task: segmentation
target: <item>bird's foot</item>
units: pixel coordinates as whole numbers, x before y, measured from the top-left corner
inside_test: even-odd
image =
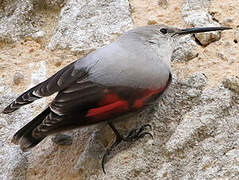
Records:
[[[103,156],[102,161],[102,168],[104,173],[106,174],[104,167],[105,162],[106,158],[115,147],[123,141],[128,142],[134,142],[142,138],[146,135],[149,135],[152,139],[153,137],[154,136],[150,133],[143,130],[146,130],[148,128],[152,128],[150,124],[146,124],[137,129],[134,129],[130,131],[126,137],[121,136],[118,131],[113,125],[112,123],[108,123],[110,127],[111,127],[114,132],[116,136],[115,142],[108,148],[106,150]]]
[[[149,135],[152,139],[153,137],[153,135],[151,133],[143,131],[147,128],[149,128],[151,130],[152,128],[150,124],[146,124],[140,127],[141,128],[131,130],[128,135],[124,138],[123,136],[122,139],[122,140],[128,142],[132,142],[137,141],[137,140],[142,138],[146,135]]]
[[[73,141],[71,136],[70,135],[62,134],[59,134],[55,135],[52,139],[53,142],[59,145],[71,145]]]

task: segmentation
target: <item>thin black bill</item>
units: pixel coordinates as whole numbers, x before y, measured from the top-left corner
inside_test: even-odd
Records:
[[[178,34],[189,34],[196,33],[207,32],[211,31],[228,30],[233,28],[227,27],[197,27],[193,28],[190,28],[182,29],[175,33]]]

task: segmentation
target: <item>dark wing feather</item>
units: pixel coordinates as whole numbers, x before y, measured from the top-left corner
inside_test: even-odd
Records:
[[[52,102],[50,106],[52,111],[57,114],[60,115],[64,115],[71,114],[75,112],[81,112],[84,110],[90,109],[91,107],[95,107],[100,100],[104,95],[104,92],[105,88],[97,84],[83,80],[82,82],[77,82],[68,88],[64,90],[59,93],[58,94]]]
[[[71,85],[71,84],[77,80],[84,79],[87,75],[87,74],[83,69],[81,70],[76,70],[74,66],[75,62],[73,62],[59,71],[55,74],[43,82],[39,84],[25,92],[21,95],[14,101],[8,106],[3,110],[3,113],[10,113],[18,109],[22,106],[23,106],[43,97],[49,96],[53,94],[58,91],[60,91]]]
[[[62,91],[58,93],[58,94],[55,98],[50,105],[51,112],[33,132],[34,137],[40,137],[48,135],[54,133],[79,127],[97,123],[106,119],[95,120],[94,118],[90,118],[86,117],[87,113],[92,109],[105,105],[112,104],[117,101],[124,100],[118,96],[119,91],[118,92],[112,91],[117,89],[122,92],[127,92],[129,98],[130,94],[133,98],[133,94],[139,94],[134,89],[124,88],[113,88],[102,86],[102,85],[85,80],[76,82],[69,87]],[[108,99],[107,102],[103,102],[106,96],[112,93],[113,93],[119,98],[113,99]],[[126,95],[123,96],[126,98]]]

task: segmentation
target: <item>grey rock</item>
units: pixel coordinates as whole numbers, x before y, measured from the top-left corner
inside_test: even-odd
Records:
[[[185,21],[188,24],[195,27],[201,27],[220,26],[220,24],[214,21],[211,15],[209,14],[208,9],[210,2],[209,0],[184,0],[184,3],[181,10]],[[208,32],[206,33],[199,33],[194,36],[200,41],[200,43],[204,46],[205,46],[212,42],[220,39],[220,33],[218,32]]]
[[[45,32],[43,31],[38,31],[36,32],[31,35],[34,40],[38,40],[44,37],[45,36]]]
[[[43,10],[54,9],[59,10],[64,6],[65,2],[65,0],[52,0],[54,1],[46,0],[2,0],[0,3],[0,41],[9,42],[11,43],[16,41],[22,38],[29,37],[33,37],[33,39],[37,40],[45,35],[46,34],[42,31],[38,29],[40,29],[41,21],[37,11],[39,9],[45,9]]]
[[[196,45],[195,41],[193,41],[191,37],[188,35],[189,36],[184,36],[180,38],[177,42],[177,44],[172,56],[172,61],[188,61],[194,58],[198,55],[195,49],[196,49]]]
[[[234,20],[234,17],[230,16],[228,17],[226,17],[222,22],[223,25],[226,26],[230,27],[232,24]]]
[[[188,144],[194,144],[201,141],[201,138],[207,138],[207,136],[213,136],[216,126],[217,128],[218,119],[223,112],[223,110],[229,107],[231,98],[229,92],[225,91],[225,89],[220,89],[216,90],[212,89],[207,89],[202,92],[201,97],[202,104],[198,106],[194,106],[192,110],[186,113],[183,117],[183,119],[177,127],[177,128],[169,140],[166,144],[166,148],[168,151],[172,151],[183,148]]]
[[[2,0],[4,1],[1,1],[0,10],[0,41],[11,42],[18,40],[21,37],[26,36],[30,34],[36,30],[35,26],[34,28],[32,17],[33,17],[33,5],[31,0],[11,0],[10,2],[6,0]]]
[[[189,94],[190,88],[184,88],[185,81],[175,86],[174,88],[174,94],[169,94],[167,107],[171,114],[168,114],[166,110],[162,112],[162,105],[159,105],[158,118],[164,118],[165,122],[161,124],[166,128],[160,128],[164,130],[161,140],[166,142],[165,145],[161,151],[161,155],[166,153],[165,157],[160,162],[168,162],[159,165],[160,169],[157,173],[157,179],[181,179],[211,179],[224,178],[228,176],[229,179],[235,179],[238,174],[237,170],[239,166],[238,161],[224,160],[227,158],[224,153],[228,149],[232,149],[232,157],[237,156],[234,151],[234,147],[238,147],[238,135],[237,130],[238,122],[237,120],[239,115],[238,104],[235,106],[235,98],[236,96],[224,88],[220,87],[212,89],[203,87],[200,96],[196,96],[190,101],[186,98],[182,98]],[[178,126],[174,126],[171,121],[182,118]],[[189,79],[196,79],[192,76],[185,82],[193,82]],[[184,104],[182,109],[179,104]],[[173,109],[176,103],[177,108]],[[180,91],[177,90],[181,86]],[[170,96],[174,96],[173,100]],[[169,132],[168,136],[165,132]],[[183,173],[183,177],[179,176]],[[220,171],[224,168],[223,172]]]
[[[2,141],[3,142],[0,148],[0,162],[1,166],[0,171],[0,178],[3,179],[26,179],[27,170],[27,166],[28,166],[26,154],[23,154],[19,148],[15,146],[11,143],[11,138],[18,129],[23,125],[25,121],[29,121],[30,116],[34,113],[31,109],[23,108],[16,114],[7,115],[1,114],[0,115],[0,141]],[[0,112],[7,104],[7,102],[9,102],[13,101],[16,97],[11,91],[10,89],[5,86],[2,86],[0,92]]]
[[[232,77],[228,77],[223,80],[223,83],[224,87],[229,89],[234,92],[239,94],[239,77],[237,76],[230,76]]]
[[[159,7],[160,6],[161,6],[166,9],[169,2],[168,1],[170,0],[158,0]]]
[[[28,157],[29,153],[24,153],[20,150],[18,146],[15,146],[12,142],[11,144],[11,139],[15,132],[28,122],[34,117],[34,108],[40,106],[45,107],[45,99],[35,102],[29,106],[24,107],[20,109],[15,113],[12,113],[8,115],[0,113],[0,142],[3,141],[3,146],[0,146],[0,164],[2,165],[0,169],[0,179],[27,179]],[[46,78],[46,71],[45,62],[41,62],[39,63],[33,63],[29,66],[34,67],[38,67],[39,69],[31,73],[31,82],[30,87],[35,85]],[[0,112],[11,102],[17,97],[8,86],[2,85],[4,86],[0,86]]]
[[[200,72],[196,72],[192,74],[189,78],[184,81],[184,84],[190,87],[197,88],[201,88],[206,86],[207,81],[207,77],[205,76],[206,75]]]
[[[114,39],[116,34],[116,36],[129,29],[132,28],[132,21],[130,16],[129,3],[127,0],[98,1],[98,0],[69,0],[62,9],[60,15],[60,20],[56,31],[52,37],[50,42],[48,46],[50,49],[63,48],[67,48],[74,52],[87,51],[100,47],[104,44],[108,43]]]
[[[73,140],[71,136],[70,135],[62,134],[58,134],[52,138],[52,141],[59,145],[71,145],[73,142]]]
[[[13,83],[16,85],[20,84],[23,80],[24,78],[24,74],[23,73],[18,71],[18,72],[15,73],[13,77]]]
[[[44,9],[53,9],[57,10],[63,7],[65,4],[67,0],[33,0],[33,5],[34,3],[35,8]]]
[[[89,138],[86,146],[84,150],[84,152],[82,152],[75,166],[72,171],[73,174],[78,174],[78,172],[83,179],[87,179],[88,177],[93,175],[97,173],[97,171],[101,169],[101,161],[103,152],[105,151],[103,143],[104,139],[102,135],[105,134],[102,132],[104,128],[101,127],[97,128],[96,129]]]
[[[46,71],[46,63],[45,61],[41,61],[37,63],[30,63],[29,66],[30,69],[36,68],[36,70],[31,72],[31,79],[29,87],[32,87],[42,82],[46,79],[47,72]]]
[[[239,26],[238,28],[236,28],[235,35],[235,39],[238,43],[239,41]]]
[[[94,179],[95,175],[102,173],[102,169],[101,165],[103,156],[107,148],[111,146],[115,139],[115,135],[105,122],[104,123],[88,128],[84,128],[91,132],[92,132],[85,147],[72,171],[73,174],[84,179]],[[126,136],[128,132],[132,129],[136,128],[136,126],[140,126],[146,123],[143,118],[137,117],[132,117],[124,121],[115,123],[116,128],[117,128],[122,136]],[[116,154],[118,154],[119,162],[120,164],[121,153],[128,148],[131,143],[122,143],[118,146],[116,146],[106,158],[105,169],[106,173],[114,173],[109,171],[112,167],[112,164],[110,164],[110,168],[107,162],[110,162],[114,158]],[[137,164],[136,161],[129,166],[125,168],[135,169],[136,167],[145,166],[144,164]],[[114,168],[118,169],[120,172],[124,171],[124,168],[114,166]],[[150,138],[145,137],[146,141]]]

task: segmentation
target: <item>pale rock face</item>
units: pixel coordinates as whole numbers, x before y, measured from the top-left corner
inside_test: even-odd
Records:
[[[61,48],[66,48],[70,49],[75,52],[83,51],[87,51],[98,48],[102,46],[102,44],[108,43],[113,40],[114,36],[132,28],[132,20],[130,16],[129,6],[129,2],[125,0],[101,1],[95,0],[69,0],[62,9],[60,15],[60,20],[56,31],[52,37],[50,42],[48,46],[50,49]]]
[[[196,57],[198,53],[196,51],[196,45],[195,40],[194,42],[190,36],[191,35],[187,35],[180,38],[177,42],[176,48],[174,50],[172,58],[172,61],[188,61]]]
[[[103,124],[66,132],[74,138],[71,146],[60,146],[53,143],[50,137],[46,139],[28,153],[22,153],[18,146],[11,143],[11,138],[15,132],[28,122],[47,105],[45,98],[8,115],[0,114],[0,179],[82,179],[86,180],[103,179],[151,179],[155,180],[174,179],[238,179],[239,165],[239,138],[238,129],[239,125],[238,72],[239,67],[238,46],[233,40],[238,38],[238,29],[234,32],[223,32],[220,41],[210,44],[213,41],[220,38],[220,33],[203,33],[196,36],[202,45],[209,45],[201,49],[190,36],[181,37],[174,53],[172,70],[174,74],[171,86],[156,106],[146,111],[139,116],[117,124],[121,134],[127,134],[128,130],[149,122],[153,127],[152,131],[154,139],[147,137],[130,145],[125,143],[116,148],[108,158],[105,167],[107,174],[103,174],[100,163],[105,149],[112,143],[114,137],[111,129]],[[123,32],[132,28],[134,22],[145,22],[143,16],[157,18],[158,22],[175,26],[179,23],[180,27],[187,26],[209,26],[222,24],[234,27],[238,26],[239,12],[237,0],[221,1],[197,0],[175,0],[155,2],[135,0],[128,1],[124,0],[102,1],[59,0],[49,1],[31,1],[14,0],[10,1],[2,1],[0,7],[0,111],[25,89],[29,88],[42,81],[68,63],[78,58],[79,56],[70,57],[65,51],[58,51],[58,48],[66,48],[72,52],[90,51],[110,42]],[[56,53],[49,51],[46,47],[56,49]],[[211,14],[212,8],[217,22],[215,22]],[[42,12],[50,16],[43,18]],[[17,41],[13,44],[5,44],[7,43]],[[19,41],[22,37],[25,41]],[[232,11],[233,16],[228,13]],[[221,79],[217,77],[226,77]]]
[[[216,26],[220,26],[220,24],[213,20],[213,17],[209,14],[208,9],[210,2],[209,0],[185,0],[182,9],[182,14],[186,23],[192,26],[197,27],[205,27]],[[195,36],[203,46],[205,46],[212,42],[220,39],[220,33],[218,32],[209,32],[205,33],[199,33],[195,35]]]
[[[236,30],[235,35],[235,39],[234,42],[235,40],[238,44],[239,40],[239,26]]]
[[[239,94],[239,77],[237,76],[233,77],[235,76],[230,76],[232,77],[225,78],[223,81],[223,83],[224,87],[225,87],[238,94]]]

